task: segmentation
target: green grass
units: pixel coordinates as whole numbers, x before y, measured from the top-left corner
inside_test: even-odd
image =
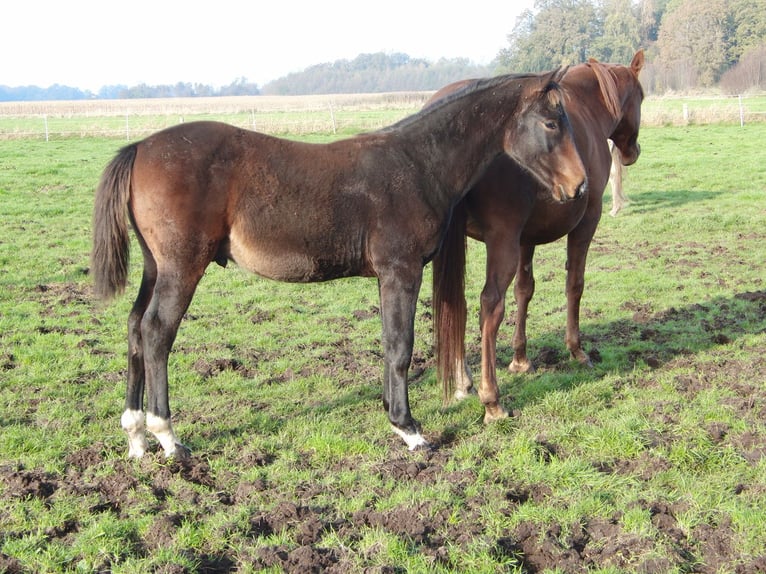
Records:
[[[266,281],[233,268],[210,267],[179,331],[170,364],[175,430],[196,454],[189,466],[151,455],[138,462],[126,460],[126,440],[118,424],[124,400],[126,318],[140,277],[140,255],[134,244],[129,293],[107,308],[93,302],[88,275],[93,190],[103,168],[122,141],[90,138],[55,141],[0,141],[0,543],[0,569],[40,572],[243,572],[291,570],[303,551],[349,571],[468,572],[528,572],[536,547],[561,558],[581,541],[580,564],[591,572],[688,572],[711,562],[722,573],[763,560],[766,535],[766,395],[763,350],[766,346],[766,229],[766,124],[648,128],[641,130],[642,157],[626,174],[625,189],[632,202],[617,218],[603,217],[589,256],[581,325],[587,349],[601,357],[590,371],[568,361],[564,348],[564,242],[538,247],[535,263],[537,290],[530,308],[528,336],[537,373],[523,376],[497,370],[504,403],[516,417],[484,427],[481,405],[474,399],[442,409],[432,363],[429,270],[419,300],[411,404],[436,452],[410,454],[390,431],[380,404],[381,352],[376,282],[365,278],[302,286]],[[483,245],[469,242],[469,361],[478,372],[478,299],[484,272]],[[502,368],[510,358],[511,319],[502,326],[498,350]],[[711,555],[710,527],[726,532],[724,545]],[[545,349],[557,349],[560,358],[550,365],[538,360]]]

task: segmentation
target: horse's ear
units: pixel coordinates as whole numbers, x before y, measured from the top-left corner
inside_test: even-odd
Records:
[[[632,60],[630,65],[631,69],[636,76],[638,76],[644,65],[644,49],[639,49],[634,56]]]

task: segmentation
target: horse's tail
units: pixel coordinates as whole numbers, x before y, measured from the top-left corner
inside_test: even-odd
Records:
[[[616,216],[629,201],[624,192],[623,185],[623,173],[624,167],[622,163],[621,154],[618,148],[610,141],[609,142],[612,159],[609,181],[611,185],[612,195],[612,207],[609,215]]]
[[[461,374],[455,372],[457,365],[463,364],[466,323],[465,278],[466,256],[466,231],[467,209],[462,201],[454,209],[441,247],[433,259],[433,298],[434,340],[437,358],[437,377],[442,383],[444,405],[448,404],[453,396],[456,379]]]
[[[95,198],[93,225],[93,250],[91,256],[91,265],[95,295],[99,298],[108,300],[123,292],[127,281],[129,256],[128,215],[128,204],[130,195],[132,167],[136,156],[136,145],[130,145],[120,150],[116,157],[107,166],[100,181]]]

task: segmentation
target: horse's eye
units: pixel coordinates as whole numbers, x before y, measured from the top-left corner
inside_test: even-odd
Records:
[[[549,120],[544,123],[546,129],[551,130],[556,130],[558,127],[558,125],[555,121]]]

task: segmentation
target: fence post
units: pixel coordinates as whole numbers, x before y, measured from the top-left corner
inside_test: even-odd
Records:
[[[743,127],[744,125],[744,111],[743,107],[742,94],[738,95],[739,106],[740,118],[740,126]]]
[[[332,126],[333,134],[336,134],[336,124],[334,115],[334,111],[333,106],[331,101],[329,105],[330,114]]]
[[[129,132],[129,113],[126,109],[125,118],[125,125],[126,137],[126,141],[129,141],[130,137]]]
[[[49,130],[47,118],[47,114],[44,114],[44,121],[45,137],[45,141],[48,142],[49,140]]]

